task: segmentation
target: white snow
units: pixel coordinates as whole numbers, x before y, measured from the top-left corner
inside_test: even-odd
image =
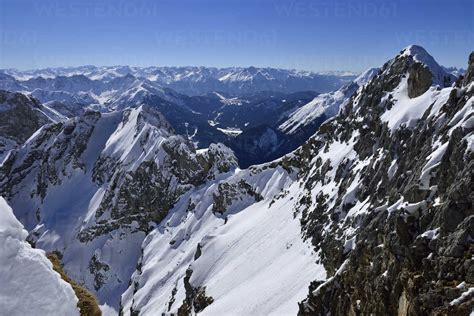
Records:
[[[413,128],[428,108],[432,105],[431,114],[437,113],[441,106],[445,104],[448,99],[452,88],[446,88],[439,90],[435,87],[431,87],[423,94],[415,98],[408,98],[408,74],[401,81],[398,87],[393,92],[389,92],[393,95],[394,103],[390,110],[388,110],[381,116],[381,120],[388,123],[388,127],[393,131],[401,127]]]
[[[420,235],[421,237],[432,240],[433,239],[437,239],[439,235],[439,231],[440,229],[439,227],[431,230],[429,230]]]
[[[234,137],[240,135],[242,132],[242,130],[238,128],[229,127],[227,128],[216,128],[220,131],[229,136],[230,136]]]
[[[449,143],[448,141],[440,146],[427,157],[427,162],[422,169],[422,172],[420,177],[420,181],[421,183],[420,188],[424,189],[428,189],[429,185],[430,179],[434,170],[439,166],[440,162],[446,151],[446,150]]]
[[[336,115],[342,103],[347,100],[348,96],[344,95],[342,91],[338,90],[336,91],[319,95],[311,101],[300,108],[293,113],[290,118],[279,126],[279,129],[290,134],[296,133],[298,129],[307,125],[323,115],[324,115],[328,118]]]
[[[217,92],[214,92],[215,95],[219,97],[220,101],[225,105],[242,105],[242,100],[241,100],[237,97],[228,98]]]
[[[0,308],[1,314],[14,316],[33,315],[79,315],[79,311],[76,305],[78,301],[71,286],[61,279],[60,275],[53,270],[51,262],[47,259],[43,250],[34,249],[25,241],[28,233],[14,216],[13,212],[4,199],[0,196]]]
[[[182,303],[185,293],[183,279],[186,269],[191,268],[193,272],[190,282],[195,286],[202,285],[206,287],[206,295],[214,297],[214,302],[203,311],[202,315],[283,315],[296,313],[298,308],[297,302],[302,300],[307,294],[307,286],[313,279],[325,279],[326,275],[324,268],[316,263],[317,255],[313,253],[312,246],[301,240],[299,219],[294,217],[289,196],[277,200],[269,206],[274,196],[284,188],[292,192],[300,190],[283,169],[269,169],[253,175],[247,170],[236,172],[223,182],[235,183],[243,179],[250,183],[264,197],[263,201],[256,203],[244,196],[229,207],[224,217],[212,213],[213,194],[217,188],[218,182],[210,184],[193,192],[182,198],[180,203],[173,209],[165,220],[144,242],[144,252],[142,264],[142,273],[136,273],[134,279],[140,286],[134,295],[130,287],[121,299],[126,313],[132,305],[144,315],[153,315],[170,312],[175,312]],[[173,288],[176,288],[175,302],[168,312],[167,307]],[[194,256],[198,243],[202,246],[202,255],[195,261]],[[195,201],[196,206],[191,212],[186,211],[189,201]]]
[[[291,114],[289,118],[279,126],[279,129],[284,132],[290,134],[296,133],[299,129],[308,125],[315,121],[315,120],[324,116],[327,119],[336,115],[341,107],[343,107],[347,103],[354,92],[360,87],[369,82],[378,71],[378,68],[370,68],[363,73],[350,83],[335,91],[318,95],[313,100],[299,108]]]
[[[472,297],[474,296],[474,287],[470,287],[470,288],[463,292],[460,297],[459,297],[455,299],[450,302],[450,305],[458,305],[466,301]]]

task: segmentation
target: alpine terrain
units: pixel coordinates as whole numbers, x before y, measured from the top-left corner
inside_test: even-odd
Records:
[[[466,72],[442,66],[422,47],[411,44],[383,65],[360,74],[323,74],[267,68],[143,67],[98,67],[52,68],[28,71],[7,69],[0,72],[0,222],[0,313],[11,315],[99,315],[98,307],[106,315],[472,315],[474,304],[474,188],[474,52],[470,54]]]

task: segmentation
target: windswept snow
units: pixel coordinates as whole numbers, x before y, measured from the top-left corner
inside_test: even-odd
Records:
[[[451,87],[440,90],[432,86],[423,94],[415,98],[408,98],[408,76],[406,76],[401,81],[398,87],[394,91],[387,94],[387,99],[390,94],[393,97],[394,103],[389,111],[388,109],[381,117],[382,121],[387,122],[389,127],[392,131],[400,127],[413,128],[422,117],[426,110],[431,107],[431,113],[433,114],[438,112],[441,106],[445,104],[448,99],[452,89]]]
[[[1,314],[14,316],[33,315],[43,316],[52,315],[79,315],[79,311],[76,305],[78,301],[71,286],[61,279],[60,275],[53,270],[51,262],[47,259],[44,250],[34,249],[25,241],[28,234],[21,224],[14,216],[12,210],[1,196],[0,199],[0,308]]]
[[[290,134],[296,133],[300,127],[308,125],[316,119],[325,115],[326,119],[335,115],[339,112],[339,108],[346,100],[347,102],[349,96],[345,95],[340,89],[334,92],[322,94],[318,96],[311,101],[295,111],[290,117],[290,118],[279,126],[280,130],[284,131]]]
[[[195,286],[205,285],[207,296],[212,296],[215,301],[202,312],[203,315],[279,315],[296,314],[298,307],[297,303],[307,295],[306,285],[314,279],[325,279],[326,273],[322,266],[315,263],[318,257],[312,250],[312,245],[301,240],[299,220],[291,210],[291,197],[300,188],[282,168],[275,168],[253,174],[247,170],[239,171],[222,181],[228,183],[237,183],[242,180],[252,184],[256,191],[263,196],[263,200],[257,203],[245,197],[236,201],[222,217],[213,213],[213,196],[217,189],[219,182],[212,183],[202,188],[198,188],[183,198],[158,228],[149,235],[144,242],[144,249],[141,273],[136,272],[132,280],[138,285],[138,289],[129,288],[121,299],[126,315],[131,307],[144,315],[153,315],[163,313],[175,313],[185,297],[183,278],[188,267],[193,270],[190,282]],[[280,199],[274,199],[275,195],[283,190],[288,190],[289,195]],[[177,290],[174,303],[168,308],[173,289]],[[187,210],[190,200],[198,204],[191,212]],[[202,254],[195,260],[195,254],[199,243]]]

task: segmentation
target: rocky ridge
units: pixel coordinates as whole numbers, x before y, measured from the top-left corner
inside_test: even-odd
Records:
[[[196,153],[193,144],[176,134],[159,112],[149,106],[140,107],[107,114],[87,112],[82,116],[62,122],[45,125],[19,149],[12,152],[1,168],[0,193],[9,201],[18,217],[30,232],[29,240],[40,248],[61,253],[66,272],[75,280],[96,291],[100,300],[116,307],[118,297],[124,289],[138,259],[141,241],[150,230],[165,217],[168,211],[184,192],[236,167],[236,160],[231,151],[222,145],[213,145],[205,152]]]

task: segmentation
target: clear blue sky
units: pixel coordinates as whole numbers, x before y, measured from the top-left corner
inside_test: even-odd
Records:
[[[175,65],[234,66],[266,66],[320,71],[335,70],[361,71],[371,66],[378,66],[393,56],[402,48],[413,43],[423,45],[442,65],[466,67],[468,53],[474,49],[474,0],[468,0],[349,0],[254,0],[250,1],[220,0],[72,0],[0,0],[0,68],[26,69],[48,67],[86,65],[126,65],[143,66],[152,65],[171,66]]]

